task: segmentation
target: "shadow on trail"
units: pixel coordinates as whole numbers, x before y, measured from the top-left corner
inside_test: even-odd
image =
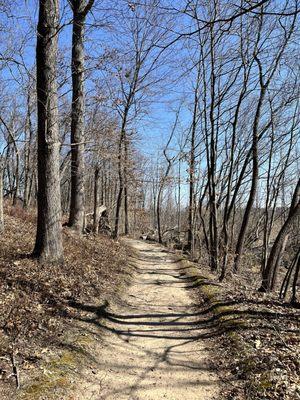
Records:
[[[207,343],[206,347],[211,347],[210,339],[218,339],[227,331],[259,329],[274,329],[267,326],[269,321],[287,318],[286,314],[267,310],[251,309],[251,303],[229,300],[216,302],[212,304],[205,302],[201,305],[183,304],[176,304],[176,296],[168,298],[167,302],[160,301],[159,291],[165,288],[180,290],[186,289],[191,293],[199,293],[200,286],[220,284],[188,276],[186,272],[187,267],[182,267],[174,260],[170,254],[154,247],[153,249],[142,250],[139,257],[132,256],[130,276],[141,289],[133,294],[129,292],[125,299],[115,304],[114,311],[110,308],[110,304],[106,302],[100,305],[86,304],[75,301],[69,301],[68,306],[75,310],[70,316],[70,320],[78,320],[84,324],[86,330],[99,337],[104,347],[119,355],[118,360],[97,360],[97,366],[102,371],[122,371],[126,374],[136,376],[134,383],[128,383],[126,387],[110,387],[108,393],[100,399],[111,399],[110,396],[127,393],[129,399],[135,399],[134,395],[139,389],[149,390],[153,388],[144,382],[153,371],[163,371],[169,367],[174,367],[178,370],[205,371],[211,371],[211,364],[202,357],[189,357],[190,349],[189,344],[199,341],[202,345],[196,348],[199,353],[203,351],[203,343]],[[173,384],[185,388],[198,385],[206,386],[215,385],[216,381],[208,379],[201,380],[201,375],[194,381],[187,378]],[[123,363],[122,354],[128,354],[128,344],[134,356],[129,363]],[[153,295],[158,290],[154,304],[147,300],[147,296],[143,297],[143,290]],[[156,381],[155,386],[164,388],[165,382]],[[149,365],[142,367],[145,357],[149,358]],[[147,346],[143,345],[143,340],[136,340],[140,338],[147,340]],[[103,331],[110,334],[103,336]],[[298,316],[290,316],[296,320]],[[67,310],[64,316],[68,318]]]

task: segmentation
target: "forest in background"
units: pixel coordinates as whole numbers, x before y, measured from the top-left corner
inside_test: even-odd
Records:
[[[37,209],[37,236],[34,254],[49,261],[63,260],[60,230],[62,221],[79,233],[104,231],[115,238],[122,234],[139,235],[184,250],[195,260],[205,260],[222,281],[231,272],[238,273],[241,262],[260,265],[261,291],[270,291],[276,287],[278,271],[286,271],[280,294],[283,298],[292,286],[292,302],[296,302],[296,287],[299,270],[299,45],[298,1],[241,1],[239,5],[221,1],[174,2],[151,0],[139,3],[126,1],[106,2],[76,0],[68,2],[40,2],[43,7],[38,19],[37,2],[2,2],[1,7],[1,104],[0,117],[1,139],[1,173],[4,199],[25,208]],[[36,58],[34,53],[37,17],[38,25]]]

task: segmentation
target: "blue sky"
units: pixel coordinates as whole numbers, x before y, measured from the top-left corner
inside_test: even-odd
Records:
[[[181,44],[173,46],[173,65],[167,65],[169,77],[164,83],[157,86],[159,94],[150,98],[150,102],[142,109],[136,120],[132,125],[138,132],[136,143],[137,148],[149,159],[155,160],[161,157],[162,152],[171,130],[179,103],[182,103],[180,117],[182,130],[186,130],[190,122],[190,114],[187,108],[190,88],[186,85],[190,82],[185,79],[185,87],[180,80],[174,86],[174,80],[178,79],[182,71],[174,61],[174,50],[180,49]],[[7,49],[13,48],[9,55],[18,63],[10,62],[0,71],[7,99],[22,87],[26,70],[34,75],[36,35],[36,27],[38,15],[38,0],[16,0],[10,10],[6,10],[6,13],[0,14],[0,25],[4,28],[0,34],[0,51],[3,56],[7,55]],[[86,41],[86,48],[87,58],[91,55],[100,57],[109,48],[122,45],[122,41],[118,43],[118,34],[115,30],[114,21],[111,28],[109,24],[112,18],[101,20],[98,15],[103,15],[102,10],[98,11],[97,7],[104,7],[112,2],[95,1],[96,8],[87,20]],[[59,37],[59,48],[64,58],[64,63],[68,66],[70,58],[72,29],[70,8],[66,0],[60,0],[61,24],[64,26]],[[95,22],[97,18],[104,25],[97,28],[91,28],[90,24]],[[23,107],[25,98],[24,93],[17,98],[19,107]],[[86,84],[87,93],[93,90],[93,82],[87,79]],[[174,150],[179,148],[176,136],[170,146]],[[68,83],[62,91],[67,93],[70,87]],[[95,71],[92,76],[101,76],[102,72]],[[66,71],[70,78],[70,67]],[[127,4],[124,0],[125,10],[127,12]],[[181,101],[185,92],[185,102]],[[66,96],[70,98],[70,91]]]
[[[189,71],[194,57],[193,41],[186,42],[178,41],[170,50],[169,59],[161,69],[159,73],[163,74],[167,72],[165,79],[155,87],[156,94],[151,93],[149,104],[143,107],[132,126],[138,133],[136,145],[145,156],[154,160],[160,156],[163,148],[168,139],[175,117],[175,113],[181,103],[180,122],[178,133],[169,147],[174,150],[179,149],[179,135],[185,135],[191,124],[191,111],[193,99],[193,81],[195,77],[195,71]],[[24,63],[28,70],[32,70],[34,65],[36,36],[37,10],[37,0],[16,0],[11,10],[4,14],[0,14],[0,51],[2,56],[7,55],[7,49],[14,49],[10,56],[20,63]],[[116,23],[116,16],[110,11],[105,13],[105,7],[110,8],[114,1],[96,1],[93,13],[89,15],[87,22],[86,43],[87,65],[94,64],[96,59],[90,60],[90,56],[100,57],[107,51],[119,46],[126,53],[126,47],[129,43],[121,37],[120,32],[126,28],[126,24],[122,27]],[[2,93],[8,100],[8,105],[14,93],[19,92],[23,82],[25,69],[12,62],[4,68],[2,63],[1,77]],[[71,23],[71,13],[67,0],[61,0],[61,24],[64,25],[59,37],[59,46],[66,68],[66,73],[70,78]],[[187,32],[193,28],[191,18],[181,16],[178,20],[174,15],[173,26],[170,30],[170,38],[181,32]],[[234,43],[234,34],[225,45],[223,56],[229,55]],[[125,0],[118,0],[115,4],[120,8],[123,4],[125,13],[130,11]],[[94,90],[94,84],[92,79],[87,79],[86,88],[89,93]],[[102,78],[105,74],[101,69],[92,73],[93,80],[96,76]],[[70,87],[68,83],[64,88],[65,96],[70,96]],[[99,25],[97,28],[89,26],[97,20]],[[173,6],[183,3],[178,0],[171,2]],[[257,78],[254,73],[253,89],[257,84]],[[22,92],[17,99],[22,107]],[[235,92],[232,97],[231,101],[235,102]],[[2,108],[5,107],[5,101],[2,101]],[[186,171],[186,164],[181,170]],[[282,80],[285,74],[280,74]]]
[[[174,116],[174,110],[177,106],[178,98],[182,97],[183,91],[183,87],[175,86],[171,83],[165,87],[158,97],[154,98],[149,107],[141,111],[142,118],[138,119],[141,147],[147,154],[154,153],[163,146],[169,128]],[[27,69],[31,71],[34,66],[36,37],[35,36],[35,31],[37,20],[37,0],[16,0],[16,6],[11,9],[12,17],[10,17],[10,13],[0,16],[0,23],[4,24],[8,29],[7,33],[1,33],[6,39],[13,37],[13,45],[17,51],[13,53],[13,57],[20,63],[25,63]],[[95,56],[96,50],[99,57],[115,38],[115,33],[105,27],[97,29],[87,29],[86,38],[86,50],[88,55],[91,51]],[[71,27],[69,23],[71,19],[70,9],[66,1],[61,1],[61,23],[65,25],[59,37],[59,46],[65,57],[67,62],[70,57]],[[2,69],[2,75],[3,81],[10,81],[7,87],[8,93],[13,87],[13,91],[18,90],[18,81],[20,77],[18,73],[18,66],[11,63],[8,68]],[[4,53],[8,43],[2,39],[2,45],[0,45],[1,53]],[[22,57],[18,53],[20,45],[19,38],[23,38],[24,42],[22,50]],[[99,15],[96,11],[93,16],[88,16],[87,25],[95,20],[93,17]],[[86,84],[87,90],[91,90],[91,82],[87,81]],[[181,72],[173,70],[174,76]]]

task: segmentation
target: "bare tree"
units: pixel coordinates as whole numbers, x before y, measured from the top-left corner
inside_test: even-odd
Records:
[[[168,156],[169,146],[174,136],[178,122],[179,116],[179,109],[176,113],[175,119],[170,135],[163,151],[163,154],[167,164],[166,168],[160,180],[157,196],[156,210],[157,220],[158,242],[162,244],[162,237],[163,235],[161,223],[161,206],[163,193],[173,164],[177,156],[177,154],[170,156],[169,154]]]
[[[68,225],[77,231],[82,232],[84,228],[85,211],[84,210],[84,151],[85,147],[84,122],[85,109],[84,88],[84,34],[85,20],[88,13],[93,6],[94,0],[70,0],[73,13],[72,55],[72,85],[73,89],[72,104],[71,139],[71,187],[69,220]]]
[[[118,97],[114,100],[114,104],[120,119],[120,129],[118,153],[118,177],[119,183],[116,207],[114,237],[118,237],[119,231],[120,217],[122,202],[124,197],[125,234],[129,231],[128,222],[127,177],[128,144],[131,135],[130,130],[133,121],[141,113],[143,102],[147,104],[150,102],[149,93],[162,79],[162,75],[158,76],[158,69],[160,65],[163,52],[160,47],[165,38],[167,30],[162,27],[160,15],[157,6],[157,0],[148,0],[141,4],[137,4],[133,9],[127,6],[125,13],[121,8],[121,17],[125,26],[124,32],[117,41],[118,46],[123,45],[117,54],[117,59],[113,60],[115,65],[113,67],[118,78],[119,93],[117,93]]]
[[[273,245],[265,268],[263,272],[263,277],[261,286],[260,291],[269,291],[274,288],[278,266],[279,266],[277,261],[280,256],[285,238],[292,226],[295,220],[300,213],[300,179],[299,179],[295,188],[291,204],[289,213],[287,218],[280,230]]]
[[[296,19],[296,15],[295,15],[288,29],[284,26],[282,27],[283,33],[283,39],[280,47],[267,74],[263,72],[263,67],[257,49],[255,50],[254,57],[258,66],[260,91],[255,113],[253,122],[252,137],[252,172],[251,187],[249,196],[245,210],[235,250],[234,267],[234,271],[237,272],[239,267],[241,255],[243,251],[244,241],[250,217],[250,213],[255,199],[259,177],[259,156],[258,152],[259,132],[259,126],[263,104],[267,90],[276,72],[285,50],[294,30]],[[260,38],[263,18],[261,15],[259,31],[259,36]]]
[[[4,161],[2,156],[1,154],[0,161],[0,232],[1,234],[4,230],[4,220],[3,203],[3,181],[4,165]]]
[[[60,185],[59,162],[59,151],[60,147],[58,123],[57,90],[56,73],[57,51],[59,20],[59,5],[58,0],[39,0],[39,16],[37,30],[36,63],[37,84],[38,138],[38,184],[37,205],[38,207],[36,240],[33,255],[43,262],[63,262],[63,257],[62,235],[61,220],[61,204]]]

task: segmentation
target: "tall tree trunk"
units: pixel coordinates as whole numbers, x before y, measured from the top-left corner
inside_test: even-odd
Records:
[[[240,263],[241,255],[243,251],[245,239],[251,212],[254,202],[256,194],[259,176],[258,151],[258,143],[259,137],[258,132],[261,110],[267,87],[262,84],[253,124],[252,139],[252,176],[250,193],[244,214],[236,246],[235,253],[233,269],[236,273],[238,271]]]
[[[209,239],[207,233],[205,221],[203,213],[203,204],[208,188],[208,180],[200,197],[198,205],[198,213],[200,218],[200,222],[202,226],[202,228],[205,244],[207,252],[209,253],[210,248],[209,243]]]
[[[26,141],[24,155],[24,185],[23,204],[23,208],[27,208],[29,206],[30,196],[30,186],[32,179],[33,171],[33,167],[31,157],[31,149],[34,132],[33,132],[31,119],[30,100],[30,93],[28,93],[27,100],[27,108],[26,125],[26,129],[25,133],[26,137]]]
[[[123,194],[124,186],[123,167],[122,169],[123,159],[123,144],[124,136],[125,132],[121,131],[118,148],[118,169],[119,185],[119,189],[117,197],[116,207],[115,222],[115,226],[113,236],[115,238],[117,238],[119,234],[119,223],[121,207]]]
[[[188,223],[188,236],[187,245],[188,249],[192,252],[194,239],[193,235],[194,231],[194,201],[195,193],[194,195],[195,173],[195,144],[197,123],[198,109],[198,102],[199,98],[198,94],[200,81],[200,61],[198,67],[196,85],[194,92],[194,99],[193,116],[191,130],[191,138],[189,166],[189,200]]]
[[[296,20],[296,16],[294,16],[293,21],[288,32],[286,32],[283,43],[275,58],[273,67],[266,81],[264,78],[262,64],[256,53],[254,54],[254,58],[257,63],[259,74],[260,93],[257,106],[253,125],[252,136],[252,177],[250,193],[243,218],[235,251],[235,255],[233,268],[236,273],[238,271],[241,257],[241,253],[242,255],[247,230],[251,211],[254,203],[259,178],[258,151],[258,142],[259,140],[258,127],[260,120],[261,111],[265,95],[279,64],[288,42],[294,29]],[[263,19],[261,17],[259,32],[259,39],[261,32],[261,24]]]
[[[156,207],[157,228],[158,236],[158,241],[161,245],[162,244],[162,240],[161,221],[161,198],[163,189],[163,185],[161,185],[158,192]]]
[[[127,179],[128,161],[128,144],[126,135],[125,134],[124,143],[124,219],[125,217],[124,231],[125,235],[129,235],[129,224],[128,205],[128,183]]]
[[[63,262],[62,230],[61,225],[61,204],[59,162],[60,149],[58,119],[57,90],[56,72],[59,17],[59,7],[58,0],[39,0],[39,17],[37,31],[36,62],[37,88],[38,150],[38,185],[37,204],[38,208],[37,221],[37,229],[35,247],[33,253],[42,262],[52,262],[59,263]]]
[[[208,165],[209,199],[210,213],[209,220],[210,242],[210,267],[212,271],[217,271],[219,266],[219,238],[218,229],[217,206],[217,202],[216,193],[217,189],[216,176],[217,150],[217,136],[215,124],[215,99],[216,95],[215,91],[216,89],[215,60],[215,36],[212,24],[210,32],[210,60],[211,64],[210,85],[210,89],[211,103],[209,109],[210,133],[210,139],[209,148],[207,149]]]
[[[1,157],[0,162],[0,232],[1,234],[4,230],[4,220],[3,203],[3,186],[4,168],[4,163]]]
[[[126,142],[126,130],[127,120],[129,109],[129,104],[130,99],[128,99],[128,102],[125,108],[122,120],[122,124],[121,128],[119,141],[118,146],[118,168],[119,188],[116,205],[115,226],[113,236],[115,238],[117,238],[119,234],[119,230],[120,214],[122,202],[124,188],[125,184],[124,179],[124,163],[125,155],[123,155],[124,142]]]
[[[161,205],[163,192],[165,185],[167,179],[172,167],[172,165],[176,157],[174,157],[174,156],[170,158],[167,153],[168,153],[168,147],[171,142],[175,132],[176,128],[178,122],[180,109],[176,112],[176,114],[175,121],[170,135],[167,143],[163,151],[164,156],[167,162],[167,166],[164,174],[159,185],[156,207],[157,221],[158,239],[159,243],[162,243],[163,235],[162,236],[161,223]]]
[[[15,139],[14,141],[15,153],[16,161],[14,173],[14,185],[13,202],[13,206],[16,206],[17,204],[18,197],[19,193],[20,175],[20,159],[19,150],[17,146]]]
[[[230,205],[232,186],[233,175],[234,171],[235,155],[237,130],[239,115],[243,100],[246,93],[248,80],[249,76],[249,71],[244,70],[243,83],[242,89],[239,95],[234,115],[232,126],[232,133],[230,151],[229,159],[230,163],[227,186],[227,190],[224,211],[222,232],[222,236],[224,241],[223,246],[223,258],[221,274],[218,280],[222,281],[225,277],[227,268],[229,247],[229,222],[231,217],[232,209]]]
[[[84,129],[85,98],[84,95],[84,28],[86,15],[87,14],[85,0],[73,0],[71,3],[73,10],[73,23],[72,46],[72,87],[73,91],[72,96],[71,142],[71,186],[70,207],[69,220],[68,225],[75,230],[82,234],[84,227],[85,213],[84,206],[84,172],[85,168],[84,161],[84,152],[85,148],[84,141],[85,136]]]
[[[99,175],[99,168],[98,165],[95,169],[94,180],[94,203],[93,222],[93,230],[95,234],[98,234],[99,230],[99,180],[100,182]]]
[[[19,190],[19,185],[20,179],[19,174],[20,160],[20,156],[19,151],[14,133],[14,123],[10,126],[5,122],[0,115],[0,121],[5,127],[7,131],[8,135],[8,140],[6,157],[7,161],[7,173],[9,182],[10,192],[13,199],[13,203],[14,207],[17,203],[17,201]],[[14,147],[15,159],[15,169],[12,164],[12,169],[14,169],[13,176],[9,167],[9,161],[11,156],[10,147],[11,143]]]
[[[178,231],[181,232],[181,160],[179,157],[178,166],[178,205],[177,212],[178,220],[177,218]]]

